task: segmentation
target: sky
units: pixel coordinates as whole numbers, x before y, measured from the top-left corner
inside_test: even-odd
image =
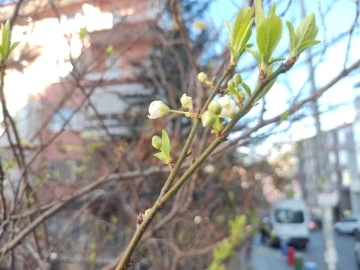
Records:
[[[317,39],[323,41],[310,51],[313,53],[322,51],[327,42],[344,32],[348,32],[355,19],[356,11],[356,6],[355,1],[345,0],[335,1],[309,0],[305,0],[306,14],[314,11],[319,29],[319,33]],[[328,110],[328,107],[338,104],[347,104],[346,106],[342,106],[338,109],[323,114],[321,117],[322,126],[323,130],[329,130],[345,123],[353,122],[355,115],[355,111],[353,106],[353,102],[356,91],[353,86],[360,80],[359,72],[354,71],[352,75],[342,80],[326,92],[321,98],[319,103],[321,111]],[[308,74],[308,67],[303,63],[307,56],[303,54],[294,68],[286,74],[279,77],[278,81],[287,81],[295,91],[292,95],[284,84],[276,83],[266,98],[268,111],[266,117],[271,117],[283,112],[288,106],[288,102],[301,88],[307,82]],[[325,85],[343,69],[345,56],[348,43],[348,39],[344,39],[319,56],[314,56],[314,63],[318,63],[315,72],[316,87],[319,88]],[[216,25],[223,28],[223,22],[225,18],[232,23],[239,8],[244,1],[228,0],[217,0],[211,7],[208,18]],[[275,142],[283,140],[288,141],[298,140],[315,135],[314,122],[312,118],[308,118],[293,125],[290,131],[280,135],[270,138],[267,144],[263,146],[261,151],[266,152],[269,147]],[[286,20],[292,21],[296,29],[299,21],[302,17],[301,12],[300,0],[292,1]],[[347,67],[359,58],[358,47],[354,44],[360,44],[359,29],[355,29],[352,44],[352,49],[350,52]],[[285,25],[283,27],[283,36],[278,47],[274,53],[275,57],[287,57],[280,54],[288,47],[288,31]],[[289,1],[275,1],[277,5],[277,13],[281,13]],[[301,97],[307,97],[310,92],[309,86],[306,86],[301,92]],[[329,8],[326,18],[322,20],[319,12]],[[246,55],[242,61],[251,61]],[[252,114],[259,113],[254,108]],[[252,76],[251,80],[256,81],[256,77]],[[357,89],[360,96],[360,88]]]

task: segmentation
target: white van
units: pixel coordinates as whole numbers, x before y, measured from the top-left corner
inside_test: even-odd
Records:
[[[309,227],[309,216],[307,206],[303,200],[291,199],[285,199],[272,203],[271,210],[271,214],[270,218],[272,229],[272,237],[270,241],[272,245],[278,245],[282,242],[285,242],[289,245],[291,245],[301,249],[305,249],[309,241],[310,234]]]

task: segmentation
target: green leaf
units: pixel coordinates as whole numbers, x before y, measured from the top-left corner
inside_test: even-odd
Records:
[[[163,152],[157,152],[159,153],[155,153],[154,156],[158,158],[158,159],[162,161],[167,162],[168,160],[165,156]]]
[[[271,7],[268,13],[268,16],[272,15],[276,15],[275,12],[276,6],[275,2],[274,2]]]
[[[81,39],[85,38],[88,33],[87,28],[85,27],[81,27],[79,30],[78,34],[79,34],[80,39]]]
[[[229,41],[231,42],[232,38],[232,33],[230,25],[228,21],[226,19],[224,22],[225,27],[227,28],[228,32]]]
[[[229,81],[227,88],[227,91],[233,95],[235,95],[233,96],[237,95],[237,91],[238,91],[237,87],[233,84],[233,81]]]
[[[4,60],[4,49],[2,45],[0,45],[0,50],[1,60]]]
[[[3,59],[4,61],[7,60],[9,52],[9,27],[8,20],[5,25],[1,24],[2,32],[2,37],[3,55]]]
[[[232,46],[237,50],[241,49],[246,43],[250,37],[251,35],[251,30],[253,19],[252,20],[253,14],[253,9],[250,7],[246,7],[242,9],[241,9],[237,16],[232,33],[231,40]]]
[[[249,48],[245,48],[245,50],[251,54],[252,54],[252,55],[255,59],[260,66],[260,57],[259,52],[258,52],[254,50]]]
[[[255,12],[256,28],[257,32],[259,28],[263,22],[265,18],[264,19],[264,15],[262,7],[262,0],[255,0]]]
[[[301,43],[306,40],[313,40],[315,39],[318,32],[318,28],[316,25],[315,16],[313,12],[303,19],[296,31],[296,35],[298,43]]]
[[[251,95],[251,90],[249,86],[244,82],[242,82],[241,85],[245,90],[246,93],[249,98]]]
[[[8,53],[10,53],[18,46],[20,42],[15,42],[11,45],[10,50],[10,52]]]
[[[113,48],[113,45],[108,45],[105,50],[107,52],[105,53],[112,54],[115,52],[114,46]]]
[[[303,52],[304,50],[321,42],[322,41],[312,40],[307,40],[303,41],[301,44],[300,43],[296,49],[296,52],[299,54]]]
[[[96,253],[95,252],[91,252],[89,255],[88,259],[90,262],[94,262],[96,258]]]
[[[14,161],[10,160],[6,160],[5,159],[4,164],[5,169],[8,169],[9,170],[15,167],[15,165]]]
[[[251,19],[248,23],[248,24],[243,26],[238,34],[238,38],[236,41],[235,45],[235,49],[239,55],[239,56],[244,52],[244,48],[248,45],[246,43],[248,42],[252,34],[252,30],[253,20],[255,19]]]
[[[271,59],[269,63],[269,65],[270,65],[276,62],[283,61],[287,58],[273,58],[275,59]]]
[[[161,150],[164,154],[164,155],[167,159],[168,161],[170,158],[170,152],[171,148],[170,144],[170,140],[166,131],[167,130],[162,130],[162,145]]]
[[[231,45],[232,44],[228,44],[226,45],[230,52],[232,56],[235,56],[236,53],[235,52]]]
[[[293,25],[290,23],[292,22],[286,21],[286,24],[289,32],[290,44],[290,53],[294,50],[296,46],[296,41],[297,43],[296,38],[295,31]]]
[[[282,33],[282,22],[280,18],[276,15],[271,15],[265,19],[259,28],[257,34],[257,42],[261,59],[262,61],[262,65],[266,65],[268,64],[273,52],[278,44],[280,40]]]
[[[274,84],[276,82],[277,78],[278,77],[274,78],[271,82],[269,82],[263,90],[263,91],[256,99],[254,103],[255,104],[257,102],[267,94]]]

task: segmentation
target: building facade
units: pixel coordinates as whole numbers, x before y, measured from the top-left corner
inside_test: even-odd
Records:
[[[316,152],[316,138],[313,137],[297,142],[296,152],[297,160],[297,173],[303,197],[313,209],[316,209],[318,203],[317,198],[318,194],[327,191],[337,192],[338,202],[335,208],[335,217],[338,219],[345,215],[353,214],[356,215],[360,214],[359,204],[357,202],[358,191],[356,189],[360,182],[359,173],[359,163],[356,158],[360,157],[357,153],[357,143],[356,139],[360,134],[356,134],[355,123],[347,124],[331,130],[322,133],[322,148],[324,152],[326,171],[325,176],[320,176],[318,170],[318,162],[319,158]]]
[[[52,6],[49,1],[26,1],[20,11],[20,15],[13,25],[13,40],[21,42],[9,61],[4,85],[8,106],[16,121],[25,152],[27,162],[32,162],[29,171],[29,179],[36,189],[41,203],[49,203],[55,200],[61,200],[82,186],[113,171],[114,150],[119,142],[135,140],[146,127],[147,111],[154,89],[139,80],[140,68],[148,66],[149,56],[157,35],[151,26],[155,23],[162,1],[141,0],[137,1],[121,0],[92,1],[74,0],[56,1],[56,7]],[[93,203],[88,215],[74,222],[69,229],[70,236],[53,251],[54,269],[90,269],[88,262],[96,264],[96,269],[111,262],[118,253],[118,248],[126,243],[129,237],[121,227],[129,219],[124,212],[122,221],[114,220],[113,213],[121,211],[119,198],[110,196],[104,201],[98,200]],[[15,159],[6,136],[0,136],[1,163],[7,164],[8,175],[4,182],[4,188],[10,201],[14,196],[12,185],[17,185],[21,176],[21,170],[9,162]],[[49,234],[55,239],[69,217],[78,211],[81,206],[89,200],[85,199],[78,204],[73,204],[48,221]],[[97,229],[99,236],[104,227],[111,228],[105,249],[97,248],[96,260],[92,258],[94,246],[92,236]],[[11,16],[16,4],[12,4],[0,7],[0,19],[4,20]],[[72,256],[75,252],[80,254],[79,258]]]

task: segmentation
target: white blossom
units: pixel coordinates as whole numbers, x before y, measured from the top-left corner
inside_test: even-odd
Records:
[[[169,107],[165,105],[162,101],[154,101],[150,104],[149,109],[149,113],[148,117],[151,119],[153,119],[161,117],[169,113],[170,111]]]
[[[234,115],[238,112],[238,108],[234,100],[229,96],[224,96],[220,98],[219,97],[219,102],[222,108],[220,115],[221,117],[230,118],[234,117]]]
[[[185,94],[183,94],[180,100],[183,108],[193,109],[191,108],[193,108],[192,97],[188,96]]]
[[[198,75],[198,80],[203,83],[206,83],[208,79],[207,75],[203,72],[200,72]]]

